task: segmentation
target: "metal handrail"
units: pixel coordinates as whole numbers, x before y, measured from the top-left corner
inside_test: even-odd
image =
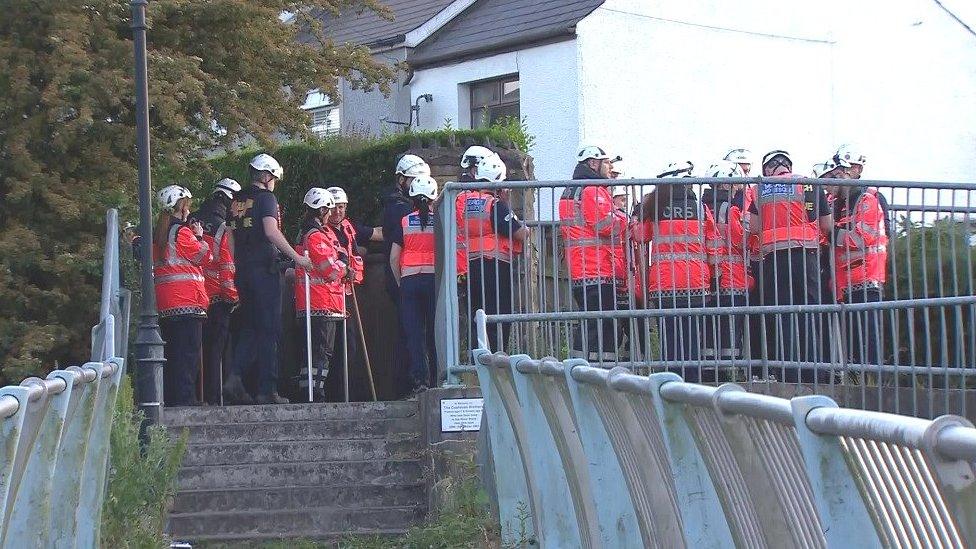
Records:
[[[661,185],[713,185],[734,183],[739,184],[760,184],[766,181],[784,182],[782,177],[759,177],[733,178],[696,177],[682,178],[657,178],[614,180],[567,180],[545,181],[506,181],[498,183],[474,182],[449,182],[444,185],[443,191],[520,189],[561,188],[573,188],[597,186],[620,185],[627,187]],[[872,187],[976,191],[976,183],[922,181],[918,182],[910,181],[830,179],[828,184],[822,179],[803,177],[797,177],[789,179],[792,184],[827,185],[846,187]]]

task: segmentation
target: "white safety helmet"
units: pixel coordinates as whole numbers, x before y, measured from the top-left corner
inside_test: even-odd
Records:
[[[431,171],[429,166],[423,159],[418,156],[410,154],[406,154],[398,160],[396,167],[395,175],[401,175],[405,177],[409,177],[430,176]]]
[[[348,204],[348,198],[346,192],[341,187],[333,186],[326,189],[332,196],[335,204]]]
[[[751,157],[752,154],[750,150],[743,148],[736,148],[729,151],[722,160],[733,162],[737,164],[752,164]]]
[[[473,176],[476,181],[497,182],[505,181],[507,174],[507,168],[503,161],[497,155],[481,158],[475,165]]]
[[[855,145],[845,144],[839,147],[833,158],[835,163],[846,162],[850,164],[857,164],[862,166],[866,164],[866,157]]]
[[[788,151],[782,150],[774,150],[765,154],[762,160],[762,166],[764,166],[774,159],[778,157],[783,157],[791,167],[793,163],[790,155]]]
[[[498,156],[496,153],[485,147],[476,145],[468,148],[463,154],[460,161],[460,168],[467,169],[473,167],[482,159],[494,156]]]
[[[253,169],[259,171],[264,171],[268,172],[276,178],[280,180],[283,176],[283,168],[277,160],[268,154],[262,153],[252,158],[249,165]]]
[[[671,162],[661,173],[656,176],[659,178],[682,177],[693,177],[694,166],[691,161],[683,161],[681,162]]]
[[[332,195],[328,190],[316,187],[313,187],[307,191],[303,200],[303,203],[310,208],[317,210],[324,207],[325,208],[331,209],[335,207],[335,202]]]
[[[622,185],[612,186],[611,195],[615,198],[621,196],[627,196],[628,194],[627,187]]]
[[[579,151],[577,155],[577,162],[582,162],[591,159],[600,160],[609,159],[610,157],[604,149],[596,146],[584,146]]]
[[[159,190],[157,194],[157,203],[162,210],[172,212],[175,208],[180,200],[184,198],[192,198],[192,195],[188,189],[182,186],[176,185],[169,185]]]
[[[434,179],[428,175],[421,175],[416,177],[411,181],[408,192],[408,195],[412,197],[420,196],[424,196],[431,200],[435,200],[438,194],[438,185],[435,179]]]
[[[715,163],[710,166],[707,173],[711,177],[727,178],[732,177],[746,177],[738,161],[734,160],[723,160]]]
[[[213,194],[220,193],[224,195],[229,199],[233,199],[234,194],[241,191],[241,186],[236,180],[229,178],[224,178],[215,183]]]
[[[851,164],[846,161],[837,162],[832,159],[825,162],[816,164],[813,167],[813,175],[815,178],[819,178],[826,174],[831,172],[839,167],[849,168]]]

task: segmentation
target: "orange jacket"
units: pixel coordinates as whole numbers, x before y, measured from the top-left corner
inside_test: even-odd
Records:
[[[432,211],[428,219],[428,225],[422,228],[419,211],[415,211],[400,218],[403,232],[403,244],[400,259],[401,276],[407,276],[419,274],[434,273],[435,257],[435,248],[434,225],[435,216]]]
[[[849,203],[836,222],[837,228],[834,235],[835,283],[837,298],[842,301],[850,290],[862,289],[867,285],[882,286],[886,281],[887,253],[888,237],[885,224],[885,215],[875,188],[868,188],[854,201],[853,208]]]
[[[355,284],[362,284],[364,279],[365,265],[362,257],[356,253],[356,233],[355,228],[349,219],[343,219],[338,227],[346,237],[347,244],[344,252],[349,260],[349,268],[353,270]]]
[[[627,226],[626,217],[618,215],[615,210],[610,192],[605,186],[566,188],[559,202],[560,228],[566,250],[566,254],[571,280],[578,283],[590,283],[611,282],[615,281],[615,257],[614,250],[615,240],[625,233]]]
[[[314,268],[309,274],[310,314],[314,316],[334,316],[345,312],[344,284],[341,279],[347,272],[347,266],[339,258],[339,242],[330,229],[305,225],[301,243],[294,248],[302,256],[307,251]],[[295,273],[295,305],[297,316],[303,316],[306,309],[305,292],[305,269],[296,266]]]
[[[211,302],[218,301],[224,301],[230,303],[236,303],[239,299],[234,279],[236,270],[233,255],[233,245],[231,239],[231,233],[225,223],[221,223],[213,235],[204,233],[203,237],[211,251],[211,260],[203,266],[206,291]]]
[[[734,203],[734,198],[725,190],[714,190],[708,193],[704,202],[707,221],[714,229],[709,236],[707,243],[707,252],[717,280],[717,287],[725,293],[732,291],[744,292],[753,288],[755,282],[748,270],[749,253],[747,243],[747,232],[743,224],[744,209]]]
[[[196,237],[190,227],[181,222],[173,222],[170,228],[165,249],[155,245],[153,251],[155,289],[158,312],[161,317],[181,315],[205,315],[209,305],[203,272],[201,266],[211,261],[210,248],[205,241]]]
[[[788,175],[780,177],[771,178],[759,186],[757,199],[760,222],[762,226],[760,238],[759,253],[764,256],[772,251],[796,248],[818,249],[820,244],[821,234],[817,220],[809,221],[806,207],[805,186],[792,181],[797,176]]]
[[[659,293],[665,296],[671,292],[684,292],[707,293],[710,286],[711,272],[705,250],[705,241],[707,232],[715,230],[707,226],[708,221],[696,218],[674,218],[657,221],[645,220],[635,231],[635,238],[641,242],[651,241],[651,248],[647,278],[647,290],[649,294]]]

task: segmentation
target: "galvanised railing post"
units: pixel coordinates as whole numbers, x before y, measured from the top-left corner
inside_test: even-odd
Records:
[[[15,469],[15,463],[24,424],[28,412],[27,405],[29,398],[29,388],[21,386],[7,386],[0,389],[0,404],[5,408],[13,403],[6,396],[16,400],[16,408],[11,415],[8,409],[1,416],[6,416],[0,423],[0,455],[2,459],[0,463],[0,532],[5,532],[9,521],[15,496],[14,478],[21,473]]]
[[[726,518],[725,511],[716,486],[725,481],[710,470],[697,445],[695,434],[686,414],[686,404],[669,402],[661,396],[661,389],[665,384],[682,381],[681,377],[673,372],[650,374],[650,397],[669,458],[676,488],[677,502],[685,532],[685,539],[688,547],[723,547],[744,546]]]
[[[883,546],[872,515],[868,510],[850,467],[839,437],[814,433],[806,424],[807,413],[816,408],[823,407],[837,408],[837,404],[827,396],[813,395],[793,398],[790,402],[793,412],[798,441],[828,547],[840,547],[844,546],[870,548]]]
[[[574,412],[578,436],[583,450],[583,466],[588,468],[589,479],[599,522],[603,547],[643,547],[646,540],[642,539],[629,489],[620,465],[620,459],[608,435],[607,429],[599,412],[596,392],[610,390],[606,385],[599,387],[577,381],[572,372],[575,367],[589,367],[589,363],[581,359],[571,359],[563,362],[564,379]]]
[[[492,453],[502,539],[507,543],[525,541],[519,538],[536,539],[536,526],[537,492],[527,458],[528,447],[531,442],[527,440],[520,407],[512,384],[506,380],[511,378],[507,372],[499,372],[497,366],[484,361],[492,356],[482,347],[473,352],[484,403],[485,421],[488,427],[489,446]]]
[[[580,528],[567,475],[562,466],[556,444],[546,420],[542,405],[530,386],[527,376],[518,370],[518,364],[532,359],[526,355],[512,355],[510,359],[511,382],[516,392],[529,444],[526,450],[529,465],[539,503],[535,508],[537,533],[541,547],[590,547],[588,536],[580,536]]]
[[[50,537],[54,547],[61,549],[72,549],[76,547],[76,536],[83,475],[79,473],[85,470],[91,431],[95,413],[95,404],[100,391],[102,363],[91,362],[84,365],[81,370],[86,377],[92,379],[75,388],[81,393],[72,411],[69,407],[69,412],[56,466],[54,488],[53,486]]]
[[[459,338],[460,320],[456,257],[457,245],[457,232],[455,202],[459,192],[448,183],[444,189],[438,212],[438,222],[434,229],[437,236],[438,277],[437,298],[435,320],[436,331],[435,335],[439,366],[446,371],[446,385],[455,386],[459,384],[459,377],[452,371],[452,367],[460,364],[459,355],[460,336]],[[475,348],[475,342],[469,342],[470,348]]]
[[[89,437],[90,439],[85,465],[85,473],[82,480],[78,512],[77,547],[94,547],[98,545],[107,470],[111,427],[119,385],[124,369],[124,360],[117,357],[106,361],[104,365],[114,365],[111,374],[101,380],[100,387],[94,406],[94,418]],[[108,333],[115,333],[112,323],[108,322]],[[111,315],[107,320],[112,321]]]
[[[931,466],[947,507],[967,547],[976,547],[976,460],[969,462],[945,456],[938,448],[939,435],[945,430],[958,427],[973,428],[973,423],[963,417],[950,415],[936,418],[926,429],[922,437],[920,448]]]

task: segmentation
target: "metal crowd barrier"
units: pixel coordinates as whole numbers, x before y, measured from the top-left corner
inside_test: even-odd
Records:
[[[731,382],[715,387],[685,382],[673,372],[640,376],[623,367],[600,368],[580,359],[560,360],[490,352],[485,326],[492,319],[477,311],[478,345],[473,355],[484,398],[484,415],[493,466],[503,537],[510,542],[523,533],[543,548],[550,547],[953,547],[976,546],[976,430],[966,418],[945,415],[932,421],[891,414],[841,408],[827,396],[814,395],[785,399],[752,393]]]
[[[445,184],[438,214],[438,313],[437,348],[442,376],[449,385],[471,382],[476,366],[470,355],[473,317],[479,301],[495,321],[488,332],[496,350],[540,356],[550,353],[560,360],[582,357],[604,368],[625,367],[638,374],[680,369],[683,376],[714,384],[729,382],[777,395],[826,394],[844,406],[933,418],[949,412],[972,418],[976,404],[976,254],[976,183],[913,182],[799,178],[793,182],[815,189],[831,188],[842,197],[850,188],[875,188],[887,204],[885,222],[887,238],[886,283],[874,288],[882,297],[854,303],[854,289],[835,287],[837,234],[825,236],[813,267],[820,273],[819,296],[802,301],[772,302],[762,284],[784,286],[797,283],[792,273],[772,268],[745,245],[739,259],[748,264],[757,286],[746,295],[715,286],[692,298],[647,291],[648,274],[654,267],[651,244],[625,244],[627,275],[612,282],[618,290],[615,302],[582,310],[569,275],[558,206],[563,189],[621,185],[628,191],[621,209],[639,224],[646,221],[648,199],[654,191],[682,186],[699,200],[718,185],[759,185],[769,178],[682,178],[611,180],[523,181]],[[471,273],[460,277],[459,250],[472,249],[472,240],[458,225],[456,201],[461,193],[487,189],[504,199],[531,230],[523,252],[503,258],[511,269],[493,271],[483,260],[471,260],[472,272],[479,264],[486,280],[479,285]],[[507,299],[490,300],[483,287],[494,284],[511,290]],[[586,332],[597,330],[612,349],[592,349]],[[683,358],[669,357],[668,346],[690,352]],[[662,336],[669,321],[678,334],[668,341]],[[731,350],[720,339],[734,325]]]
[[[107,215],[106,241],[99,322],[93,329],[91,360],[82,366],[52,371],[45,379],[28,378],[19,385],[0,388],[0,546],[5,548],[52,547],[63,548],[98,547],[99,529],[107,479],[110,434],[119,384],[125,369],[131,294],[120,287],[118,212],[110,209]]]

